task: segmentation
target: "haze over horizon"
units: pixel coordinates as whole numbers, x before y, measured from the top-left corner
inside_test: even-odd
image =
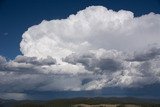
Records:
[[[89,0],[73,2],[72,0],[68,2],[64,1],[56,1],[48,0],[44,1],[33,0],[35,1],[28,0],[23,3],[19,0],[12,1],[10,0],[2,0],[0,3],[0,18],[1,16],[0,25],[0,98],[21,100],[28,99],[40,99],[44,100],[49,99],[79,97],[93,97],[98,96],[102,97],[115,96],[125,96],[160,99],[160,92],[158,91],[160,88],[160,1],[158,0],[151,1],[151,0],[146,1],[144,0],[139,1],[137,0],[129,2],[125,0],[123,1],[110,0],[106,1],[102,0]]]

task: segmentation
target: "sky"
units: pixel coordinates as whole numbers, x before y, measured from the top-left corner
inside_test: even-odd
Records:
[[[101,96],[105,97],[116,96],[128,96],[148,98],[160,98],[160,94],[158,91],[160,88],[160,0],[79,0],[70,0],[66,1],[62,0],[5,0],[0,0],[0,98],[21,100],[26,99],[40,99],[44,100],[49,99],[63,98],[80,97],[88,97]]]

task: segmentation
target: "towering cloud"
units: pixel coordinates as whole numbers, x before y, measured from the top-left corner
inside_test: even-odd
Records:
[[[42,21],[39,25],[35,25],[31,27],[23,34],[21,43],[20,44],[20,49],[23,54],[18,56],[13,60],[7,61],[4,57],[0,56],[0,93],[0,97],[7,95],[19,95],[19,98],[28,96],[24,93],[27,91],[59,91],[70,90],[75,91],[100,89],[110,87],[141,87],[155,83],[160,83],[160,33],[160,15],[152,13],[138,17],[134,17],[133,13],[129,11],[121,10],[117,12],[101,6],[92,6],[80,11],[75,15],[71,15],[66,19],[46,21]]]
[[[71,15],[66,19],[46,21],[42,21],[39,25],[32,26],[23,34],[23,38],[21,44],[21,49],[22,53],[26,56],[42,58],[49,56],[59,59],[67,56],[72,53],[82,53],[89,50],[96,50],[100,48],[106,49],[106,50],[110,49],[114,49],[127,52],[132,51],[136,51],[142,49],[148,45],[155,43],[160,43],[160,35],[159,37],[160,32],[159,27],[160,29],[160,15],[152,13],[139,17],[134,17],[133,13],[129,11],[121,10],[117,12],[113,11],[101,6],[92,6],[87,8],[84,10],[80,11],[75,15]]]

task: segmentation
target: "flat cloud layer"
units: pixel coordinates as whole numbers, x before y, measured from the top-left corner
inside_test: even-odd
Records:
[[[25,99],[27,96],[24,91],[70,91],[93,90],[111,87],[125,87],[129,88],[136,87],[142,87],[146,85],[150,85],[156,83],[160,83],[160,15],[152,13],[138,17],[134,17],[133,13],[129,11],[121,10],[117,12],[113,11],[101,6],[92,6],[78,12],[76,15],[70,15],[67,19],[44,21],[38,25],[32,26],[23,34],[23,38],[20,44],[21,48],[20,49],[23,55],[19,55],[13,60],[7,61],[5,57],[0,56],[0,93],[2,93],[0,97],[15,95],[15,99]],[[20,97],[16,97],[17,94]]]

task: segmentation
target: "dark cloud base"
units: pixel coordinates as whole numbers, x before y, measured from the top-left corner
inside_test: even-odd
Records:
[[[109,51],[111,55],[106,51],[105,50],[101,56],[99,56],[95,53],[88,52],[81,54],[75,53],[77,54],[72,54],[63,59],[64,63],[70,64],[74,66],[79,66],[79,64],[84,67],[85,72],[74,74],[71,73],[65,74],[64,71],[62,73],[53,67],[57,68],[62,65],[57,64],[55,59],[48,57],[45,59],[39,59],[35,57],[18,56],[13,60],[7,61],[4,57],[0,56],[0,87],[1,85],[0,93],[3,93],[2,99],[6,95],[9,97],[14,95],[13,99],[14,98],[23,99],[39,99],[43,100],[61,98],[84,97],[95,97],[100,96],[105,97],[116,96],[120,97],[127,96],[139,97],[154,98],[160,98],[160,93],[157,91],[160,89],[159,74],[159,63],[160,57],[159,59],[160,52],[158,47],[154,47],[138,54],[136,53],[130,56],[123,53],[120,54],[118,51]],[[112,55],[114,53],[114,58]],[[65,72],[69,70],[67,70],[67,68]]]
[[[53,91],[42,92],[34,91],[24,92],[28,94],[28,99],[45,100],[60,99],[64,98],[68,98],[85,97],[134,97],[141,98],[156,99],[160,99],[160,91],[159,93],[160,88],[160,84],[154,84],[152,85],[147,85],[141,88],[123,88],[117,87],[105,88],[100,90],[84,91],[57,91],[51,92]]]

